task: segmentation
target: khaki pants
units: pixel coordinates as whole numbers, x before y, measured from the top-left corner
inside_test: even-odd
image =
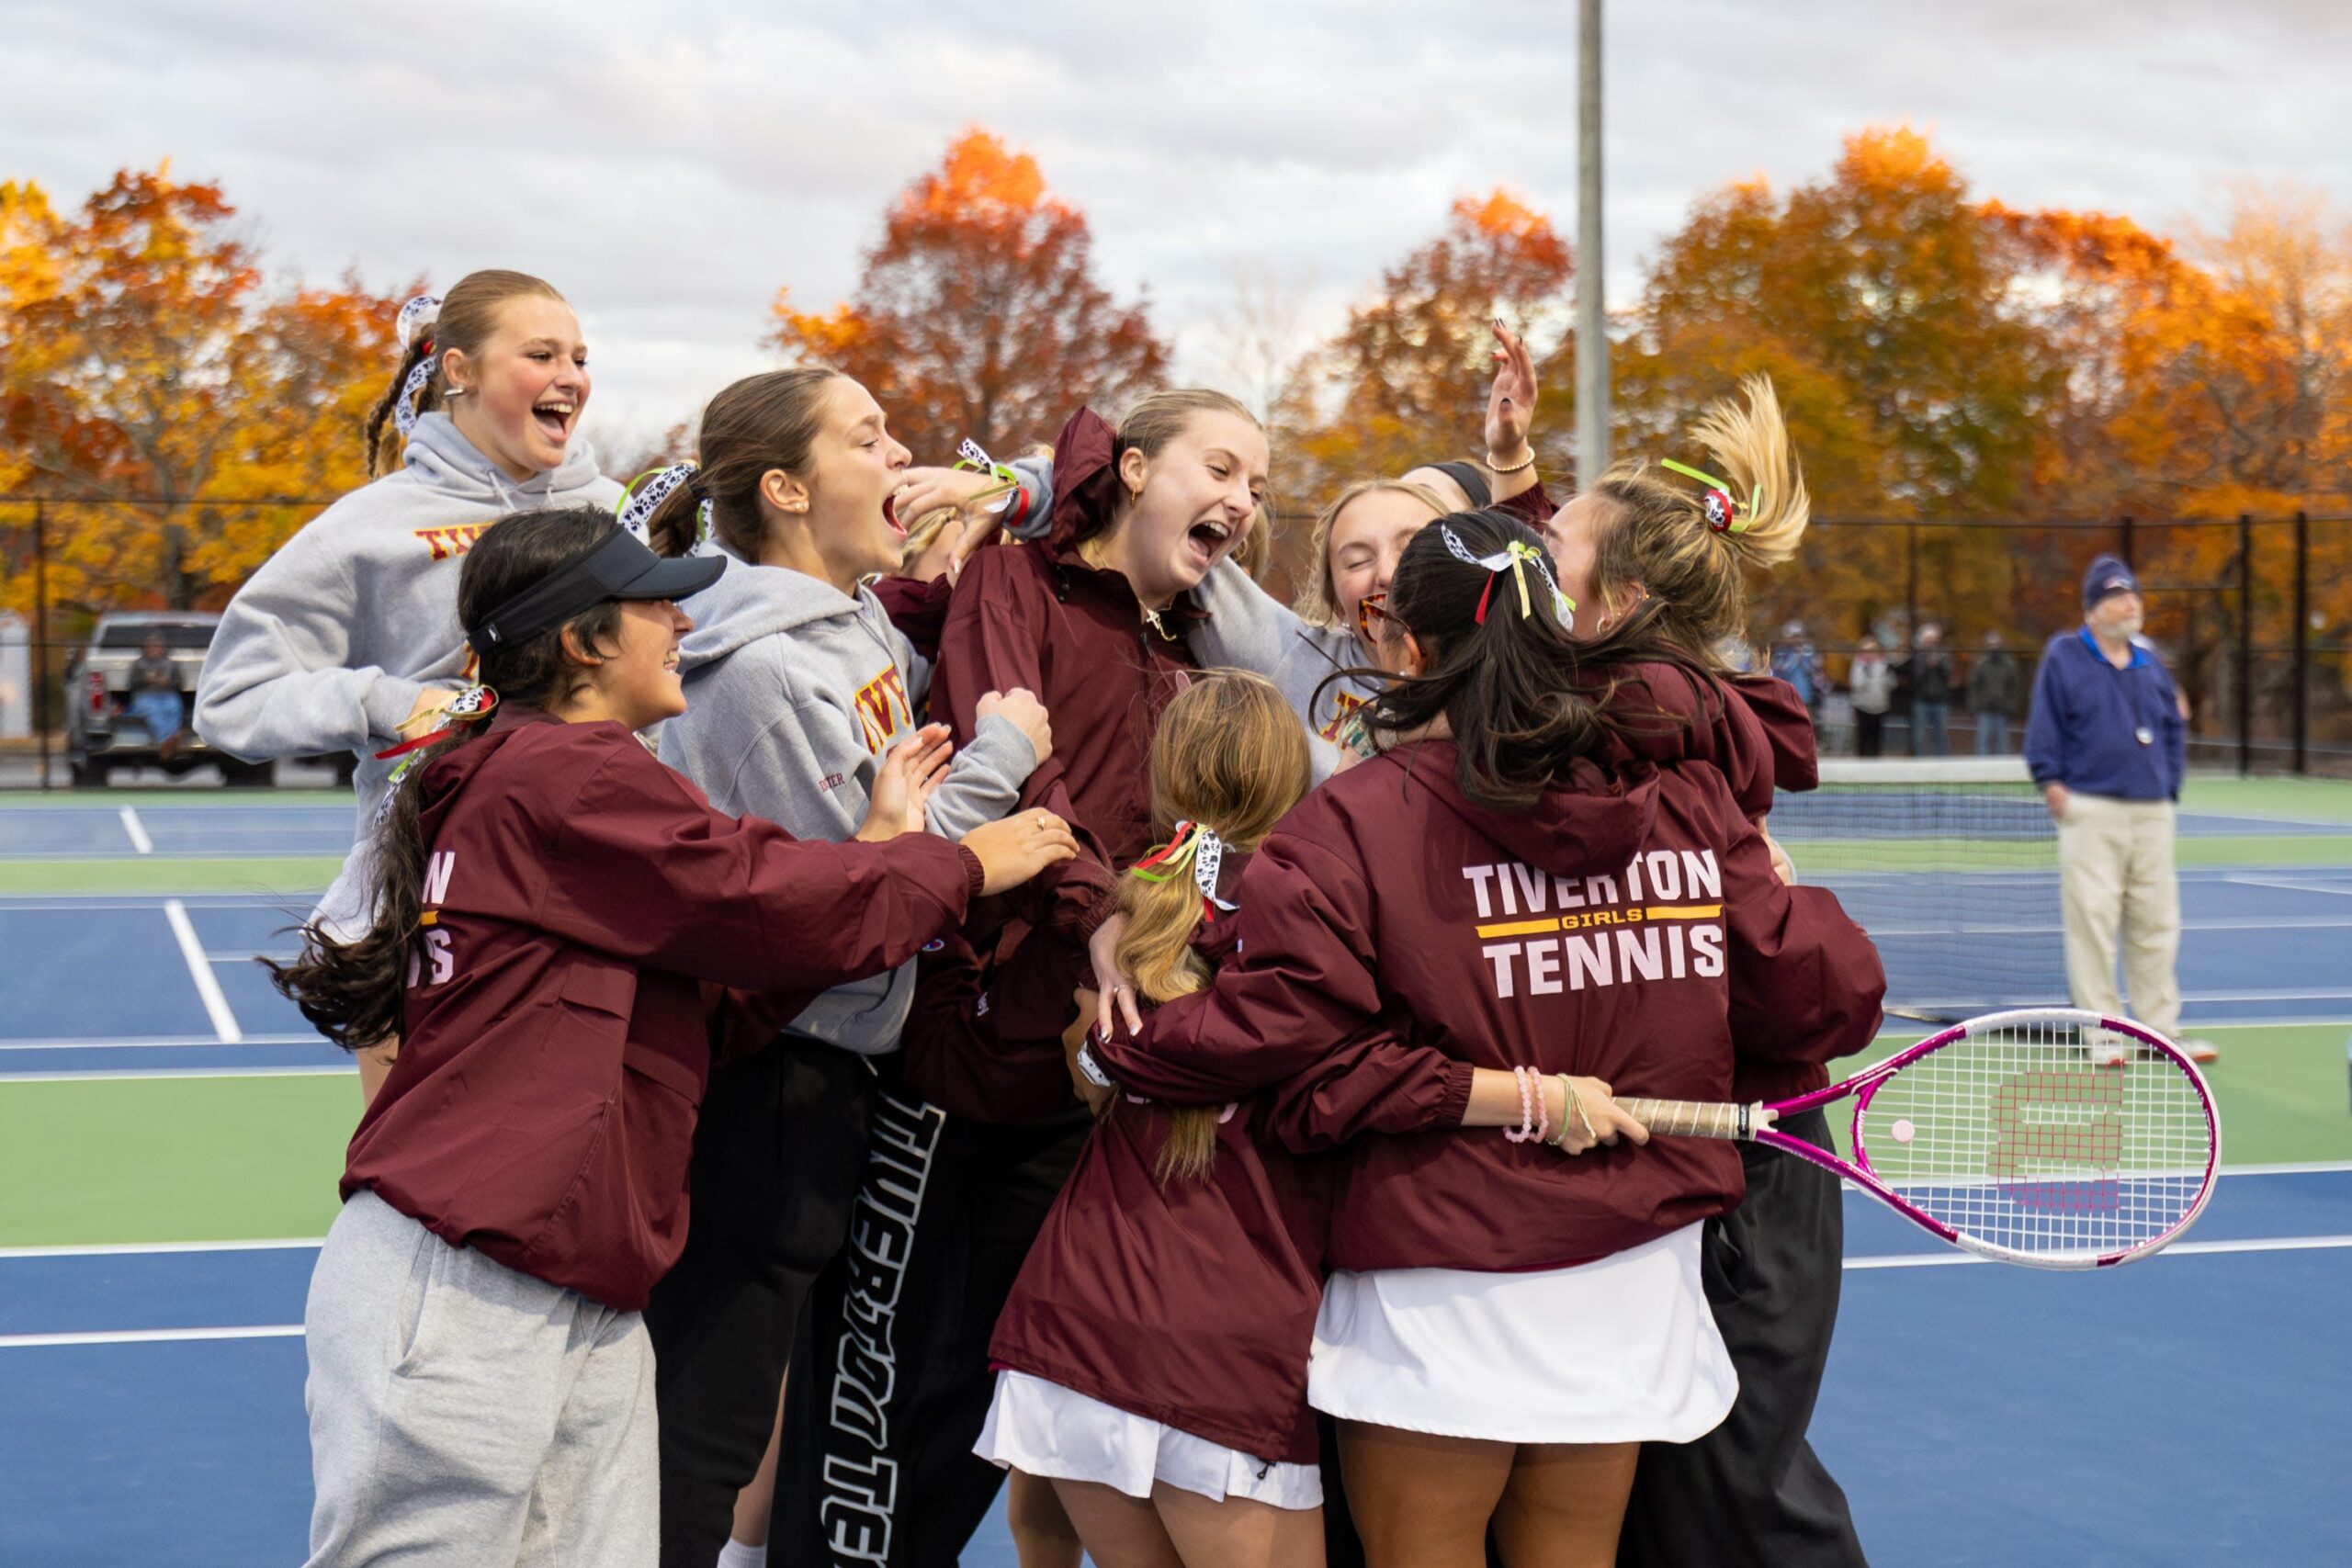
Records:
[[[2180,932],[2179,899],[2175,861],[2175,807],[2168,801],[2142,802],[2073,793],[2058,831],[2067,970],[2075,1007],[2132,1018],[2168,1037],[2177,1033],[2180,1010],[2177,962]],[[2119,936],[2123,976],[2132,1010],[2126,1012],[2116,984]]]

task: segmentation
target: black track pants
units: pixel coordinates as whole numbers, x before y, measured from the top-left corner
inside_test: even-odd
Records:
[[[1723,1425],[1692,1443],[1645,1445],[1621,1540],[1619,1568],[1861,1568],[1865,1562],[1843,1493],[1805,1439],[1835,1326],[1841,1280],[1843,1216],[1839,1182],[1826,1171],[1770,1148],[1743,1145],[1748,1195],[1737,1210],[1707,1226],[1705,1285],[1740,1382],[1737,1402]],[[1791,1118],[1781,1129],[1824,1148],[1831,1146],[1826,1116],[1817,1109]]]
[[[801,1314],[818,1277],[843,1248],[866,1156],[867,1122],[877,1079],[865,1059],[820,1042],[787,1034],[774,1045],[714,1074],[698,1122],[691,1177],[692,1206],[688,1242],[679,1263],[657,1286],[644,1313],[657,1359],[662,1568],[711,1568],[729,1533],[737,1495],[753,1477],[775,1422],[777,1398]]]
[[[1004,1473],[972,1453],[994,1390],[986,1348],[1012,1282],[1092,1123],[1082,1108],[1044,1122],[1002,1126],[951,1117],[885,1086],[875,1102],[865,1181],[858,1195],[848,1248],[819,1281],[794,1355],[770,1541],[773,1560],[796,1565],[887,1564],[890,1568],[950,1568],[993,1502]]]

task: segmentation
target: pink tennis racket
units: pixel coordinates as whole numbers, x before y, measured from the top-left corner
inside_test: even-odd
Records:
[[[2195,1065],[2169,1041],[2142,1025],[2075,1009],[2030,1009],[1990,1013],[1950,1027],[1846,1081],[1781,1102],[1737,1105],[1622,1098],[1617,1103],[1656,1134],[1756,1141],[1831,1170],[1950,1244],[1996,1260],[2052,1269],[2098,1269],[2149,1257],[2183,1234],[2207,1203],[2218,1168],[2221,1133],[2210,1089]],[[1852,1097],[1851,1163],[1773,1128],[1776,1119]]]

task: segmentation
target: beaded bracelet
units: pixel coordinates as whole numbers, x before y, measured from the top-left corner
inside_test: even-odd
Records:
[[[1514,1130],[1506,1128],[1505,1135],[1508,1141],[1515,1144],[1526,1142],[1535,1136],[1536,1121],[1536,1101],[1541,1096],[1531,1089],[1531,1070],[1523,1066],[1513,1066],[1512,1072],[1521,1102],[1522,1119],[1520,1127]]]

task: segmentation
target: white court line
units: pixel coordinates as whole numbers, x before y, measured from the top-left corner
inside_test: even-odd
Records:
[[[165,900],[164,913],[172,929],[190,975],[220,1043],[242,1043],[244,1035],[227,1002],[182,902],[176,898]]]
[[[40,1052],[84,1049],[127,1049],[212,1047],[221,1043],[215,1036],[101,1037],[12,1040],[0,1039],[0,1053],[15,1051]],[[311,1033],[248,1034],[238,1043],[255,1046],[329,1043],[323,1037]]]
[[[0,1336],[0,1350],[18,1348],[246,1339],[302,1337],[305,1328],[300,1324],[153,1330],[108,1331]]]
[[[160,1244],[93,1244],[0,1247],[0,1261],[25,1258],[147,1256],[253,1251],[317,1249],[322,1246],[324,1237],[182,1242]]]
[[[2278,877],[2268,877],[2237,874],[2226,879],[2233,884],[2267,889],[2292,891],[2352,897],[2352,884],[2335,885]]]
[[[151,855],[153,852],[153,844],[135,808],[128,805],[119,809],[119,818],[134,849],[141,855]]]
[[[2180,1242],[2165,1248],[2157,1257],[2352,1248],[2352,1235],[2254,1238],[2204,1242]],[[1947,1253],[1847,1258],[1842,1266],[1849,1270],[1919,1268],[1985,1263],[1996,1260],[1956,1249]]]

